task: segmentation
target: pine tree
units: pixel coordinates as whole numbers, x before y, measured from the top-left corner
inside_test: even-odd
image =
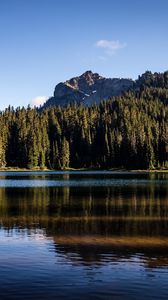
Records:
[[[65,136],[62,141],[60,155],[60,160],[61,168],[64,169],[69,168],[69,161],[70,157],[69,148],[69,144],[67,140],[66,141]]]

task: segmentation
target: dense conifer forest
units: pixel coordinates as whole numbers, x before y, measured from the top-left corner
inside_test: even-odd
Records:
[[[168,168],[168,71],[162,74],[146,72],[143,76],[139,78],[136,88],[126,93],[119,97],[115,97],[96,105],[89,107],[73,104],[66,107],[57,106],[39,110],[30,108],[20,108],[14,109],[10,106],[4,111],[0,113],[0,167],[41,168],[57,169],[76,168],[115,168],[138,169]]]

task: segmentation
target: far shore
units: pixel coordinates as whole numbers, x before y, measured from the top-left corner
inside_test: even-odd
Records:
[[[133,169],[131,170],[119,168],[108,169],[92,168],[81,168],[77,169],[73,168],[59,169],[38,168],[31,168],[33,169],[14,167],[2,167],[4,168],[0,168],[0,172],[8,172],[6,171],[15,172],[42,172],[46,171],[44,172],[69,171],[90,171],[96,171],[103,172],[108,171],[106,172],[122,173],[168,173],[168,169],[148,169],[144,170],[138,169]]]

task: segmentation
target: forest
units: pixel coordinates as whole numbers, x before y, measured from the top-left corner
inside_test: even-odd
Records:
[[[129,91],[121,96],[114,97],[106,101],[102,101],[101,104],[88,107],[83,105],[71,104],[65,107],[57,106],[50,107],[43,109],[18,107],[18,108],[9,107],[4,111],[0,112],[0,167],[15,167],[33,169],[39,168],[43,169],[94,168],[109,169],[113,168],[136,169],[155,169],[168,168],[168,71],[163,74],[146,72],[138,81],[139,87]]]

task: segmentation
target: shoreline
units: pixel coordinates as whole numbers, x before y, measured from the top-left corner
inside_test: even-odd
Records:
[[[168,173],[168,169],[149,169],[145,170],[137,169],[138,170],[134,169],[129,170],[120,168],[109,169],[105,169],[87,168],[81,168],[77,169],[73,168],[59,169],[54,169],[42,168],[44,169],[38,168],[34,168],[30,169],[26,168],[10,167],[3,167],[5,168],[0,168],[0,172],[67,172],[71,171],[82,172],[96,171],[100,172],[104,172],[123,173],[162,173]]]

